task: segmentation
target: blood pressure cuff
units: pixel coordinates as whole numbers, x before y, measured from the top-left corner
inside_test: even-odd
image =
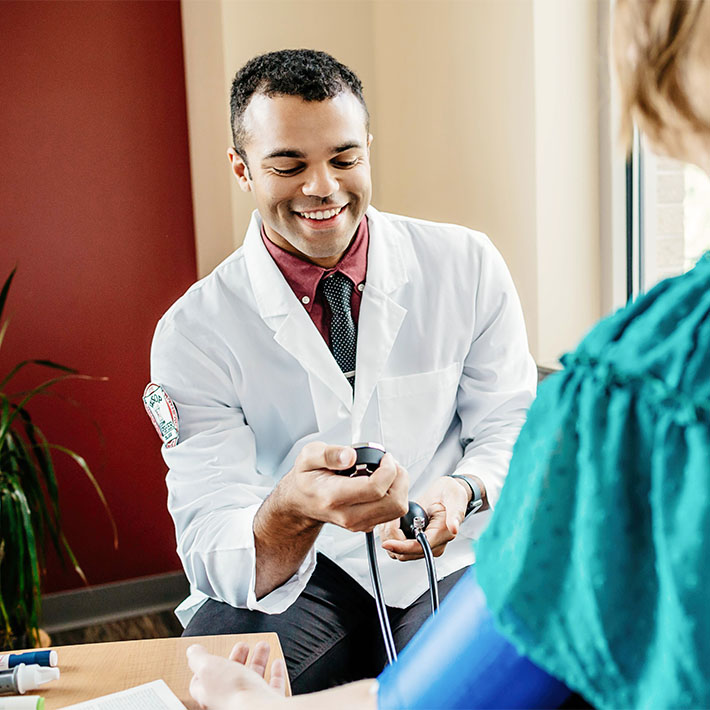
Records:
[[[710,255],[705,255],[690,273],[663,282],[629,306],[597,324],[574,352],[563,358],[564,370],[543,382],[514,449],[511,466],[492,520],[476,547],[478,579],[498,626],[523,654],[581,694],[597,708],[710,708],[710,351]]]
[[[446,597],[437,615],[429,619],[399,656],[398,661],[385,669],[378,679],[378,710],[473,710],[481,708],[527,708],[531,710],[557,707],[571,694],[567,688],[524,657],[496,630],[472,568],[461,579]]]

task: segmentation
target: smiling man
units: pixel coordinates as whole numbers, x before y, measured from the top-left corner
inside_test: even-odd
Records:
[[[233,170],[242,190],[253,193],[258,211],[262,218],[266,237],[273,244],[318,266],[329,268],[336,265],[352,241],[371,199],[369,152],[371,137],[368,133],[366,109],[353,93],[344,91],[328,100],[306,101],[300,96],[255,94],[248,104],[241,118],[242,126],[234,141],[241,147],[228,150]]]
[[[294,692],[308,692],[379,673],[385,660],[361,532],[377,529],[380,539],[379,562],[397,648],[402,649],[428,615],[427,578],[418,543],[405,539],[397,524],[410,498],[420,503],[431,516],[426,533],[436,556],[442,597],[474,560],[471,543],[484,529],[507,472],[511,450],[535,391],[536,370],[528,349],[519,301],[503,260],[485,235],[463,228],[381,213],[371,207],[369,116],[358,77],[330,56],[313,50],[286,50],[255,57],[238,72],[232,85],[231,112],[234,145],[227,153],[240,188],[253,196],[256,206],[242,246],[178,300],[159,322],[152,347],[152,383],[145,402],[163,436],[170,510],[176,525],[178,548],[193,593],[177,610],[188,635],[266,631],[279,632]],[[380,441],[388,452],[371,477],[337,475],[355,462],[354,441]]]

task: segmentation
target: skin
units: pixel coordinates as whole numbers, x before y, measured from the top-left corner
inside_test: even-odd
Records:
[[[377,710],[376,694],[371,692],[374,681],[366,680],[311,694],[285,698],[285,667],[281,659],[274,660],[271,669],[271,677],[268,684],[264,679],[269,652],[268,643],[262,642],[256,645],[251,659],[247,662],[248,647],[244,644],[236,644],[228,659],[209,654],[204,647],[196,644],[189,647],[187,651],[188,664],[194,675],[190,684],[190,692],[201,707],[213,710],[235,710],[242,708],[253,710],[278,710],[284,706],[294,710],[331,710],[335,707],[344,710],[355,707],[364,710]]]
[[[271,242],[302,259],[326,268],[337,264],[353,239],[371,199],[372,188],[369,155],[372,136],[368,134],[365,113],[358,99],[348,90],[331,99],[309,103],[295,96],[255,94],[243,115],[247,138],[240,155],[234,148],[227,151],[231,169],[242,191],[252,194]],[[352,466],[356,457],[353,448],[316,442],[305,446],[290,469],[258,510],[253,525],[256,555],[256,595],[259,600],[294,576],[312,547],[324,523],[332,523],[352,531],[372,531],[378,524],[392,522],[381,530],[381,538],[391,556],[404,561],[422,556],[417,542],[406,541],[398,528],[398,520],[408,509],[408,473],[389,454],[384,457],[378,470],[369,477],[347,478],[332,473]],[[431,530],[426,532],[437,555],[442,554],[447,543],[455,537],[469,498],[465,485],[448,479],[436,483],[419,501],[432,516]],[[303,215],[340,207],[340,213],[325,221]]]
[[[195,646],[188,648],[188,662],[195,675],[191,689],[194,697],[215,710],[226,710],[280,708],[286,704],[291,708],[302,707],[306,710],[329,710],[333,708],[358,708],[375,710],[377,704],[376,695],[372,691],[372,681],[367,680],[338,687],[324,692],[284,699],[278,685],[269,685],[263,680],[265,661],[256,667],[244,666],[243,654],[235,659],[236,663],[209,654],[203,649],[194,652]],[[450,484],[460,484],[454,479],[445,478],[430,488],[419,502],[431,514],[432,519],[426,533],[432,545],[442,549],[456,534],[462,518],[458,502],[464,498]],[[699,115],[710,118],[710,84],[707,80],[710,63],[710,41],[696,43],[688,63],[687,78]],[[672,150],[672,146],[656,145],[654,149],[677,159],[685,159],[696,164],[710,174],[710,135],[705,133],[697,136],[678,136],[695,142],[693,151]],[[382,546],[399,559],[413,559],[413,547],[405,547],[391,523],[383,525],[383,534],[392,536]],[[698,31],[698,37],[710,38],[710,10],[706,6],[699,22],[703,23]],[[272,667],[272,678],[280,672],[276,663]]]
[[[247,695],[251,692],[270,691],[275,698],[284,698],[286,691],[286,669],[283,659],[275,659],[271,668],[271,676],[268,684],[264,679],[269,658],[270,648],[268,642],[260,642],[256,644],[250,659],[248,643],[238,642],[232,649],[228,657],[224,658],[209,654],[205,648],[198,644],[190,646],[187,650],[188,663],[194,674],[190,684],[190,692],[194,699],[198,701],[202,707],[219,708],[233,707],[239,693]]]
[[[471,488],[463,481],[445,476],[433,483],[417,501],[427,513],[429,520],[425,533],[435,557],[442,556],[447,545],[458,535],[460,525],[463,521],[466,509],[471,497]],[[424,556],[418,541],[406,539],[399,525],[399,519],[384,524],[380,529],[380,535],[382,546],[388,553],[391,558],[403,561],[419,559]],[[482,493],[483,505],[478,511],[480,512],[489,508],[484,484],[474,475],[471,479],[477,482]]]
[[[355,463],[355,449],[316,442],[305,446],[297,458],[293,469],[284,476],[257,512],[253,527],[256,551],[256,596],[260,598],[285,582],[295,573],[313,544],[324,523],[329,522],[352,531],[371,531],[379,523],[401,517],[408,509],[408,474],[389,453],[384,456],[378,469],[372,475],[352,478],[334,475],[333,471],[348,468]]]
[[[244,114],[244,126],[249,138],[243,149],[248,166],[233,148],[228,151],[231,167],[241,189],[252,194],[264,223],[267,237],[278,246],[319,266],[331,267],[337,264],[352,240],[370,202],[372,189],[369,153],[372,136],[368,135],[362,106],[352,93],[344,92],[334,98],[318,102],[306,102],[299,97],[278,95],[271,98],[259,93],[253,97]],[[339,207],[343,210],[333,219],[321,221],[304,218],[301,213]]]

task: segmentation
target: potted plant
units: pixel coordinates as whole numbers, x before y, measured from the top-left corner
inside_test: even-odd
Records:
[[[49,442],[30,414],[28,406],[36,396],[49,393],[58,383],[71,378],[96,379],[79,374],[74,370],[48,360],[25,360],[12,367],[0,380],[0,649],[8,649],[35,646],[40,644],[39,630],[41,613],[41,580],[44,569],[45,542],[49,540],[64,563],[69,562],[86,584],[86,579],[62,530],[58,488],[53,457],[55,451],[70,457],[91,482],[110,518],[116,543],[116,527],[101,489],[85,460],[77,453],[65,447]],[[10,393],[8,389],[17,373],[28,365],[36,365],[60,373],[25,391]],[[0,290],[0,349],[10,320],[1,318],[15,272],[13,270]]]

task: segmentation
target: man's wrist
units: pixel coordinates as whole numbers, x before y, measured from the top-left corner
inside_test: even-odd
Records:
[[[484,508],[486,503],[485,488],[480,480],[476,477],[459,474],[446,474],[460,483],[468,493],[468,501],[465,513],[465,517],[471,514],[475,513]]]
[[[321,528],[323,523],[305,516],[299,511],[298,506],[292,504],[287,491],[279,484],[272,491],[262,504],[255,515],[253,528],[255,537],[259,539],[282,539],[286,536],[292,538]]]
[[[252,527],[254,543],[255,566],[254,593],[258,601],[284,583],[297,571],[314,544],[323,524],[299,514],[289,504],[283,505],[278,485],[257,510]]]

